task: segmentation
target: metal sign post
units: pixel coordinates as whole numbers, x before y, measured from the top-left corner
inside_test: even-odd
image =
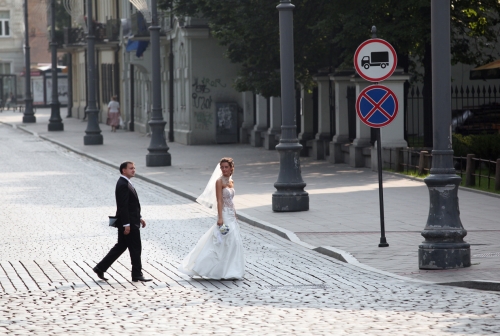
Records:
[[[379,247],[389,247],[385,235],[384,203],[383,198],[382,159],[381,128],[388,125],[396,118],[398,111],[398,101],[396,95],[388,88],[377,83],[390,77],[396,69],[397,63],[397,56],[393,47],[386,41],[376,38],[375,33],[373,38],[362,43],[356,51],[354,58],[355,67],[359,75],[366,80],[375,83],[361,91],[357,99],[356,106],[357,115],[363,123],[372,128],[376,128],[377,144],[377,164],[379,188],[380,219],[381,233]],[[375,26],[372,31],[375,32]]]

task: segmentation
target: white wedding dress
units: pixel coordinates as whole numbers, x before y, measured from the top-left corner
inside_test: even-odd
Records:
[[[224,224],[229,227],[229,232],[223,236],[220,232],[218,225],[214,224],[199,240],[194,248],[184,259],[179,267],[179,271],[190,276],[198,276],[210,279],[243,279],[245,270],[245,262],[242,241],[239,224],[236,219],[235,210],[233,202],[234,192],[234,188],[227,187],[222,189],[223,205],[222,215]]]

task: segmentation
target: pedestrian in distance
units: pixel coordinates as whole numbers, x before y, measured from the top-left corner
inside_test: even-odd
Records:
[[[14,111],[16,107],[16,98],[12,92],[11,91],[6,101],[6,106],[8,111],[9,110],[14,106]]]
[[[243,246],[240,230],[233,201],[235,191],[232,177],[234,170],[234,162],[232,158],[222,158],[216,167],[203,193],[196,201],[201,204],[217,211],[217,221],[199,240],[194,248],[185,258],[179,267],[179,271],[188,275],[217,280],[224,279],[243,279],[245,271],[245,262]]]
[[[120,177],[116,185],[115,194],[117,209],[115,226],[118,231],[118,241],[103,259],[92,269],[101,280],[108,280],[103,276],[107,270],[121,255],[127,249],[129,250],[132,267],[132,281],[136,282],[140,281],[144,282],[152,280],[144,278],[142,271],[141,256],[142,247],[141,245],[140,228],[146,227],[146,222],[142,219],[140,202],[136,191],[130,180],[135,176],[136,168],[134,163],[130,161],[125,161],[120,166]]]
[[[120,123],[121,112],[120,111],[120,105],[118,101],[118,96],[114,95],[108,105],[108,119],[109,123],[108,123],[111,127],[111,132],[116,132],[117,127],[119,127]]]

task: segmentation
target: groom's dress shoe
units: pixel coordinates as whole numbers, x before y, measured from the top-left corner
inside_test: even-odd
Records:
[[[138,277],[136,277],[132,278],[132,281],[135,282],[141,281],[142,282],[148,282],[153,280],[151,279],[147,279],[142,276]]]
[[[97,275],[100,279],[107,281],[108,279],[104,277],[104,272],[99,269],[100,268],[94,267],[93,270]]]

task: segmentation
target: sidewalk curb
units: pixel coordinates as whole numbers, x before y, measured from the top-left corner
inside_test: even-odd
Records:
[[[498,198],[500,198],[500,194],[492,193],[467,187],[461,186],[459,186],[459,190],[467,191],[487,196]],[[396,176],[403,178],[409,179],[411,180],[420,182],[425,183],[423,178],[419,178],[395,172],[385,171],[382,172],[385,174]]]
[[[470,281],[451,282],[447,283],[438,283],[438,285],[452,286],[457,287],[465,287],[465,288],[482,290],[491,291],[496,291],[496,292],[500,291],[500,282],[494,281],[476,280],[472,280]]]
[[[304,242],[293,232],[267,222],[259,220],[238,210],[238,218],[248,224],[275,234],[301,246],[337,260],[344,263],[347,267],[358,271],[361,269],[403,281],[433,285],[447,285],[477,289],[481,289],[479,285],[475,285],[476,281],[466,281],[455,283],[438,283],[425,281],[406,277],[385,271],[360,263],[353,255],[346,251],[330,246],[324,246],[316,247]],[[24,126],[20,126],[0,121],[4,125],[10,126],[14,129],[18,129],[39,138],[54,144],[82,156],[118,170],[119,166],[102,158],[89,154],[61,142],[39,134],[28,129]],[[139,174],[135,174],[137,178],[167,190],[175,194],[195,202],[197,197],[189,192]],[[395,175],[408,178],[408,176],[396,173],[388,172]],[[495,285],[483,285],[492,289]],[[495,288],[500,291],[500,282]],[[484,284],[491,283],[487,281],[483,281]],[[467,286],[468,284],[472,287]]]

